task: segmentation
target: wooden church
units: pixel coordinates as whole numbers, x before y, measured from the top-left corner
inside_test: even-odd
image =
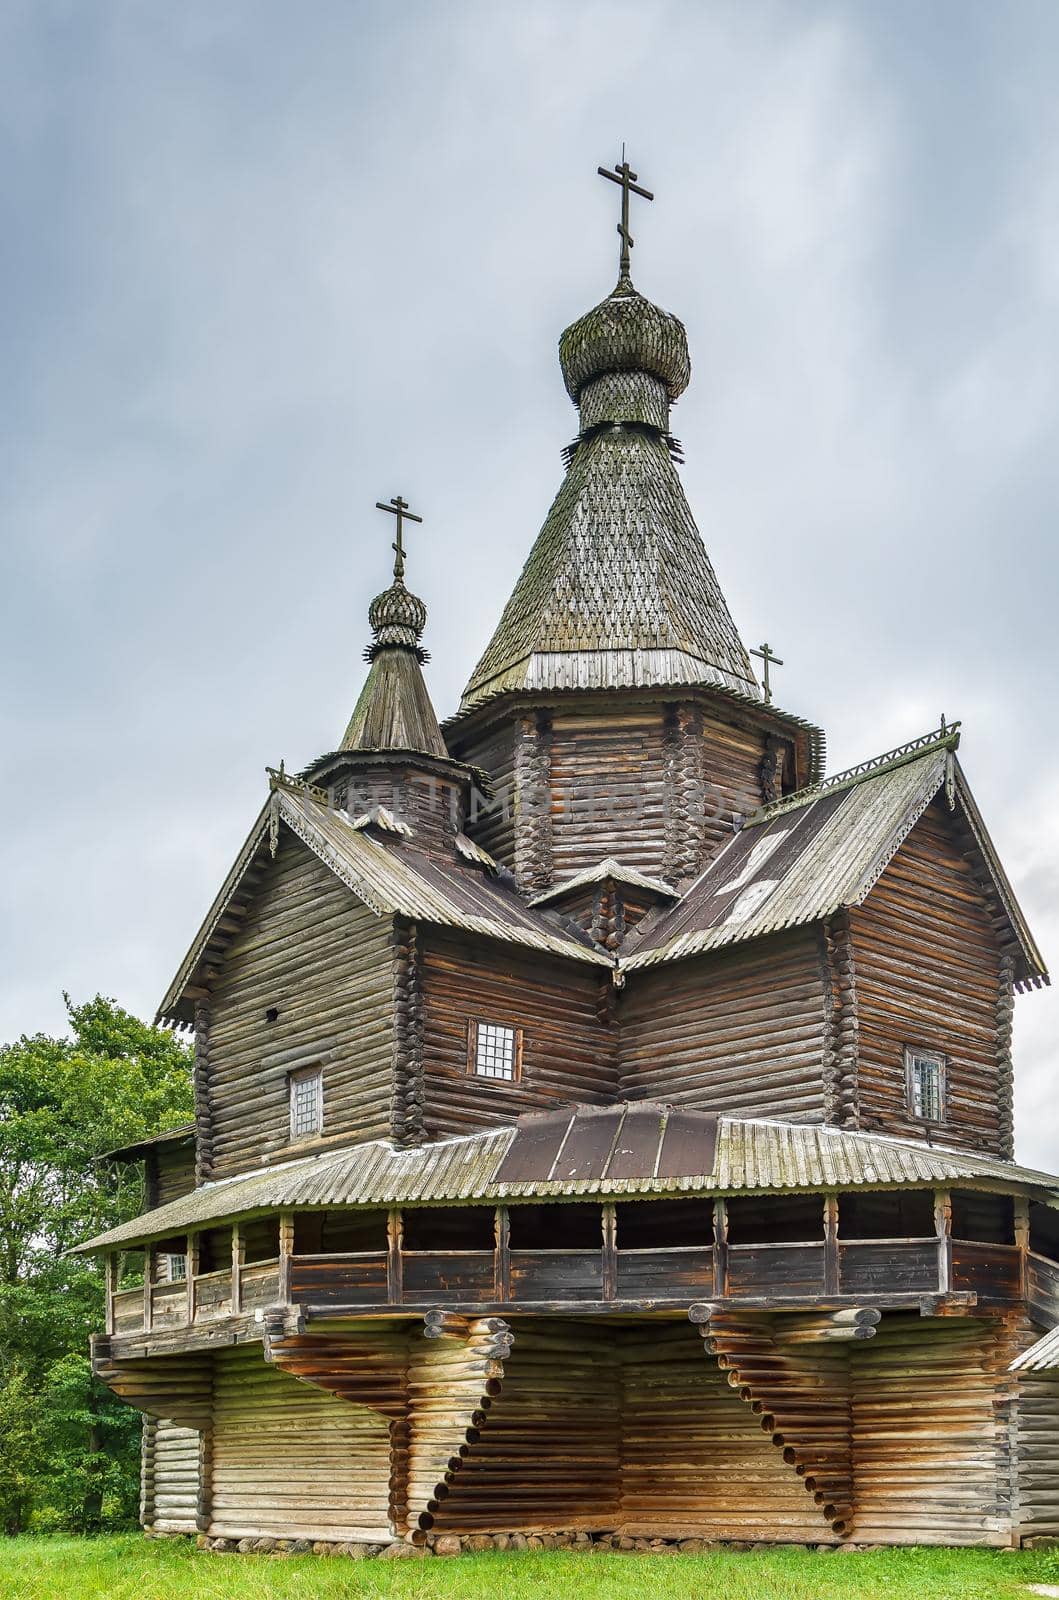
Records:
[[[561,373],[580,420],[558,494],[454,717],[439,725],[422,674],[425,607],[403,581],[409,507],[397,497],[394,582],[371,604],[367,679],[342,740],[297,777],[273,770],[265,804],[159,1009],[162,1021],[195,1032],[195,1124],[111,1154],[146,1168],[146,1211],[82,1247],[106,1261],[107,1322],[93,1342],[95,1372],[144,1415],[143,1526],[256,1548],[489,1543],[685,1540],[1016,1545],[1059,1528],[1059,1178],[1013,1164],[1011,1047],[1013,998],[1047,975],[958,762],[959,727],[946,727],[828,778],[821,729],[777,707],[767,672],[760,687],[681,489],[669,410],[690,381],[685,327],[632,287],[628,196],[645,192],[622,162],[621,274],[613,291],[560,337]]]

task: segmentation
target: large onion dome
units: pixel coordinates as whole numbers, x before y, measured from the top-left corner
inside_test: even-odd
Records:
[[[637,293],[628,277],[621,277],[612,294],[569,326],[559,338],[559,359],[567,392],[576,405],[588,385],[605,374],[643,372],[663,383],[671,403],[688,387],[691,371],[687,337],[683,322]]]

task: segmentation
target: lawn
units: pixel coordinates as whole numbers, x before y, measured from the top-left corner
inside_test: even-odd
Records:
[[[401,1561],[223,1555],[196,1552],[191,1542],[150,1542],[134,1535],[90,1540],[35,1538],[0,1540],[0,1600],[256,1600],[329,1600],[333,1597],[390,1596],[429,1600],[478,1600],[498,1594],[505,1600],[546,1600],[567,1596],[581,1600],[808,1600],[998,1600],[1026,1596],[1025,1583],[1048,1579],[1053,1559],[1031,1553],[1014,1555],[972,1550],[888,1550],[825,1554],[800,1549],[695,1555],[603,1554],[558,1551],[495,1553]]]

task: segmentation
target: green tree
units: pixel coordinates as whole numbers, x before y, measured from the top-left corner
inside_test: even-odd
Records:
[[[71,1037],[26,1036],[0,1049],[0,1527],[11,1533],[29,1526],[65,1527],[82,1533],[126,1524],[134,1517],[140,1418],[92,1378],[87,1358],[89,1334],[103,1326],[103,1286],[97,1263],[65,1254],[73,1245],[142,1209],[142,1186],[137,1172],[98,1160],[106,1151],[189,1120],[192,1108],[190,1051],[173,1034],[144,1024],[109,1000],[99,996],[79,1007],[66,998]]]

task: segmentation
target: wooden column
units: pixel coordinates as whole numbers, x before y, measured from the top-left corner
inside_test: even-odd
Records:
[[[951,1293],[952,1281],[952,1242],[951,1237],[952,1215],[951,1196],[949,1190],[937,1190],[935,1194],[934,1215],[937,1240],[938,1291],[941,1295]]]
[[[152,1289],[152,1281],[154,1266],[156,1258],[154,1248],[145,1245],[143,1255],[143,1326],[145,1331],[151,1331],[153,1316]]]
[[[824,1293],[829,1296],[838,1295],[840,1287],[840,1267],[838,1234],[839,1222],[838,1195],[831,1194],[824,1197]]]
[[[289,1306],[291,1298],[291,1262],[294,1246],[294,1213],[289,1211],[280,1212],[279,1223],[278,1297],[281,1304]]]
[[[602,1210],[602,1296],[604,1301],[612,1301],[617,1297],[618,1278],[616,1212],[615,1203],[603,1203]]]
[[[187,1238],[185,1268],[186,1274],[186,1314],[187,1322],[190,1326],[195,1321],[195,1281],[199,1267],[199,1234],[189,1232]]]
[[[105,1331],[107,1335],[112,1335],[115,1330],[115,1316],[114,1297],[116,1292],[118,1256],[115,1252],[108,1252],[105,1257],[104,1268],[105,1312]]]
[[[1013,1202],[1015,1243],[1019,1251],[1020,1297],[1024,1300],[1027,1294],[1028,1282],[1028,1266],[1027,1255],[1029,1248],[1029,1199],[1024,1196],[1015,1196]]]
[[[387,1300],[389,1304],[400,1304],[403,1298],[402,1271],[402,1244],[403,1230],[400,1208],[393,1208],[388,1212],[387,1227],[388,1252],[387,1259]]]
[[[495,1295],[498,1302],[507,1302],[511,1296],[510,1269],[510,1216],[507,1206],[498,1206],[495,1213]]]
[[[713,1206],[713,1295],[715,1299],[723,1299],[727,1292],[728,1264],[728,1222],[726,1201],[716,1199]]]
[[[231,1253],[231,1289],[230,1302],[232,1315],[239,1315],[242,1310],[242,1288],[241,1277],[244,1258],[244,1248],[241,1225],[237,1222],[232,1224]]]

